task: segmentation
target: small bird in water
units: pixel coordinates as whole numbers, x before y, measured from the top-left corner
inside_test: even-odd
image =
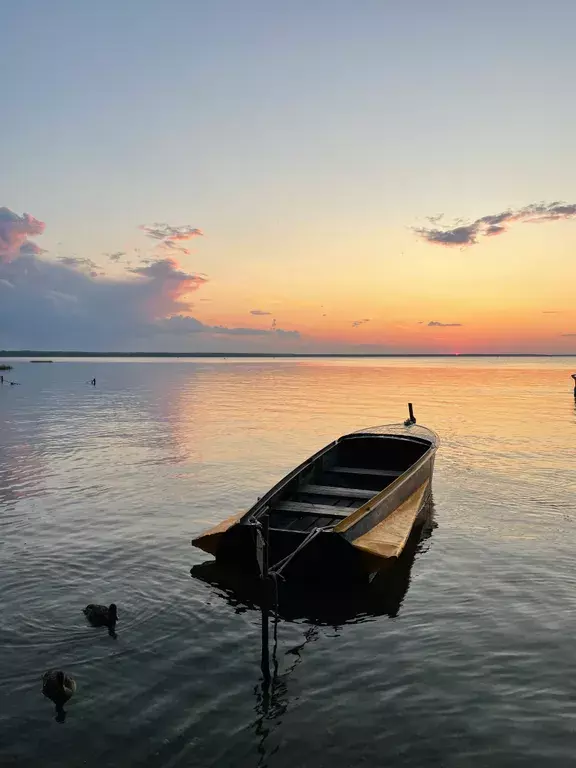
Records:
[[[49,670],[42,676],[42,694],[54,702],[56,709],[56,718],[60,723],[65,720],[66,714],[63,708],[65,703],[72,697],[76,690],[76,683],[74,679],[60,670]]]
[[[106,626],[111,630],[113,630],[118,619],[117,608],[116,604],[113,603],[108,606],[96,604],[89,604],[82,611],[92,626]]]

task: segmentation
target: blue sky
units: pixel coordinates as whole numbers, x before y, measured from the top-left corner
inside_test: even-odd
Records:
[[[206,273],[210,279],[202,323],[239,326],[253,303],[280,302],[288,327],[302,327],[311,344],[336,344],[345,300],[351,305],[351,319],[381,314],[381,337],[385,347],[387,322],[413,321],[408,302],[392,317],[375,305],[360,314],[361,298],[383,274],[403,285],[413,272],[432,280],[436,251],[417,242],[409,228],[436,213],[468,219],[541,201],[574,200],[573,170],[576,105],[574,98],[576,3],[557,0],[543,4],[531,0],[473,3],[450,1],[266,2],[102,1],[20,0],[1,8],[4,119],[0,131],[0,203],[21,215],[25,210],[47,224],[40,242],[49,259],[74,254],[105,264],[103,253],[143,246],[139,225],[160,222],[198,226],[207,234],[184,260],[186,270]],[[562,246],[568,231],[573,245],[575,224],[569,230],[545,226],[550,236],[537,235],[541,248],[556,250],[567,280],[571,264]],[[324,332],[309,315],[311,304],[333,301],[335,325]],[[531,233],[508,241],[509,250],[535,258]],[[345,274],[362,267],[367,283]],[[398,266],[399,255],[413,266]],[[545,300],[556,301],[552,288]]]

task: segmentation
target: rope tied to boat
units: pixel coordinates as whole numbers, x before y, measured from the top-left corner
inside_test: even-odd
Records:
[[[289,564],[296,555],[309,544],[310,544],[313,539],[326,529],[322,527],[316,527],[311,532],[300,544],[294,551],[279,561],[269,569],[269,574],[275,576],[273,577],[281,576],[282,572]]]

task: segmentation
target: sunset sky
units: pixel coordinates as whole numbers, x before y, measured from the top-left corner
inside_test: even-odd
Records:
[[[22,0],[2,6],[3,117],[0,132],[0,349],[77,349],[92,351],[459,352],[576,353],[576,198],[575,3],[571,0],[486,0],[481,4],[454,0],[292,0],[289,4],[264,0],[113,0]]]

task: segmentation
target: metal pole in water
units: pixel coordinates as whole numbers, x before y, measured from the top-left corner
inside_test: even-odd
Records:
[[[262,588],[262,646],[261,667],[263,678],[265,685],[269,684],[271,679],[269,655],[269,613],[268,606],[269,588],[268,565],[269,541],[269,518],[266,512],[262,518],[263,553],[261,574]]]
[[[571,376],[574,382],[574,397],[576,400],[576,374],[572,374]]]

